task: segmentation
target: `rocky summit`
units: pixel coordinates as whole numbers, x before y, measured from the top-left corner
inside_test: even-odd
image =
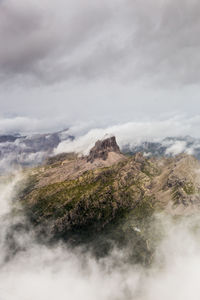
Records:
[[[113,135],[112,137],[102,140],[100,140],[96,142],[94,147],[91,149],[89,154],[87,158],[87,161],[94,162],[95,159],[101,159],[105,160],[107,159],[110,152],[118,153],[121,154],[119,146],[117,144],[116,139]]]
[[[134,241],[140,244],[138,255],[143,260],[147,253],[151,252],[154,238],[148,236],[149,230],[149,222],[157,212],[163,212],[172,216],[179,216],[192,214],[200,209],[200,162],[192,156],[183,154],[172,158],[146,158],[141,152],[132,156],[122,155],[119,148],[114,137],[101,141],[97,141],[87,157],[79,157],[73,153],[64,154],[53,157],[44,165],[29,171],[29,176],[20,193],[20,200],[27,215],[38,232],[43,232],[45,237],[68,240],[72,240],[76,243],[96,238],[101,234],[105,235],[112,231],[112,238],[123,244],[130,241],[130,235]]]

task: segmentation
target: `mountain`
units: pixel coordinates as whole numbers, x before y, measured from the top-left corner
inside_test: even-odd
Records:
[[[14,165],[14,169],[17,166],[31,166],[39,164],[53,152],[54,148],[56,148],[61,141],[69,139],[72,140],[75,138],[66,132],[69,130],[59,131],[59,132],[43,134],[36,134],[28,136],[22,136],[18,134],[14,135],[0,135],[0,173],[2,173],[6,170]]]
[[[132,156],[128,156],[121,153],[114,137],[102,141],[98,141],[87,156],[78,157],[75,153],[64,154],[52,157],[43,165],[30,171],[29,177],[20,193],[20,200],[28,217],[38,234],[50,240],[59,239],[70,241],[76,244],[98,240],[95,251],[102,254],[110,248],[113,240],[121,245],[131,242],[140,244],[135,259],[143,261],[148,261],[152,254],[156,238],[149,229],[156,212],[161,212],[178,217],[194,213],[200,209],[200,162],[193,156],[182,154],[172,158],[147,158],[140,152]]]
[[[16,168],[16,166],[36,166],[44,162],[45,159],[52,155],[54,150],[62,141],[75,139],[75,137],[69,134],[67,128],[66,130],[51,133],[39,134],[35,134],[28,136],[22,136],[19,134],[14,134],[0,135],[0,175],[8,171],[8,169],[12,170]],[[190,137],[188,136],[183,137],[170,137],[157,141],[143,141],[134,143],[134,141],[121,147],[121,153],[133,155],[141,151],[145,156],[162,157],[162,156],[171,157],[181,153],[191,154],[200,160],[200,139]]]
[[[142,152],[143,153],[147,156],[156,156],[160,157],[164,156],[168,157],[183,153],[191,154],[195,156],[196,158],[200,160],[200,139],[191,137],[189,136],[185,136],[181,137],[167,137],[158,141],[144,141],[131,144],[124,145],[122,149],[123,153],[128,153],[132,155],[138,152]]]
[[[92,162],[93,162],[98,159],[101,159],[105,161],[109,158],[107,157],[113,153],[120,154],[120,149],[116,142],[116,138],[114,136],[106,139],[102,141],[97,141],[95,145],[90,151],[87,161]]]

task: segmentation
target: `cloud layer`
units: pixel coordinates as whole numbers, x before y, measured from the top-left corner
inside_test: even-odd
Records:
[[[200,120],[199,116],[191,118],[184,118],[178,117],[170,119],[164,120],[157,120],[149,122],[131,122],[108,127],[104,128],[94,128],[87,131],[84,135],[79,128],[81,133],[82,134],[78,135],[77,128],[70,128],[69,133],[74,134],[76,131],[76,137],[74,141],[65,141],[61,142],[55,150],[55,154],[65,152],[75,152],[80,153],[87,154],[91,148],[98,139],[102,139],[110,135],[115,135],[118,143],[121,148],[125,147],[127,144],[131,148],[145,141],[149,141],[154,142],[158,141],[161,142],[163,138],[170,137],[185,136],[190,135],[195,137],[199,137],[199,132]],[[169,149],[167,154],[177,154],[182,151],[186,151],[186,146],[183,142],[179,142],[168,145]]]
[[[200,48],[199,28],[200,24],[200,4],[198,0],[167,0],[163,1],[149,0],[147,4],[146,0],[134,1],[128,0],[94,1],[90,0],[84,1],[60,0],[59,2],[43,0],[29,1],[21,0],[17,2],[13,0],[0,1],[0,37],[3,42],[0,51],[0,80],[16,79],[21,80],[37,79],[38,82],[48,83],[71,79],[93,80],[95,78],[106,78],[119,79],[125,82],[140,79],[158,81],[164,84],[198,84],[200,79],[200,60],[198,55]]]

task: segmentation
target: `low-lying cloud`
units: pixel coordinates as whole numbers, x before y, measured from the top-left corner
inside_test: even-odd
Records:
[[[111,135],[115,135],[118,143],[121,148],[122,148],[128,145],[130,149],[135,146],[140,144],[145,141],[156,142],[162,142],[163,139],[167,137],[174,137],[185,136],[190,135],[195,137],[199,137],[198,128],[197,124],[200,124],[200,120],[198,116],[189,119],[181,118],[176,118],[164,120],[158,120],[146,122],[131,122],[108,127],[104,128],[100,128],[92,129],[85,133],[79,136],[77,135],[74,141],[64,141],[59,144],[54,151],[56,154],[64,152],[75,152],[85,154],[87,154],[91,148],[98,139],[102,139],[106,137]],[[182,142],[178,142],[173,146],[171,141],[167,146],[169,149],[167,154],[178,154],[181,152],[187,152],[192,155],[192,148],[190,153],[189,149],[186,149],[186,145]],[[73,135],[73,127],[68,131]],[[165,144],[166,147],[166,141]]]
[[[166,152],[165,150],[166,155],[177,155],[181,153],[186,153],[190,155],[193,155],[195,150],[195,149],[194,145],[190,147],[187,146],[187,142],[185,141],[173,141],[175,142],[170,144],[172,145],[168,145],[170,146],[166,149]]]
[[[142,266],[129,263],[126,258],[127,253],[125,249],[114,249],[109,255],[97,261],[89,252],[84,252],[80,249],[69,249],[67,245],[59,244],[53,247],[49,247],[39,244],[35,240],[31,231],[29,235],[20,233],[15,237],[17,242],[21,245],[23,250],[18,253],[7,261],[2,261],[2,258],[7,255],[8,248],[6,246],[7,240],[5,237],[10,224],[15,223],[14,219],[10,220],[8,216],[10,205],[2,211],[2,207],[8,202],[12,203],[14,199],[15,191],[19,183],[19,173],[15,176],[0,184],[1,198],[0,206],[1,210],[0,221],[0,245],[1,257],[0,274],[1,298],[5,300],[22,300],[29,299],[50,300],[67,298],[75,300],[84,299],[91,300],[95,299],[100,300],[116,299],[127,300],[131,299],[144,300],[169,300],[167,299],[178,300],[199,299],[200,295],[199,280],[200,272],[199,268],[200,258],[199,235],[199,216],[187,217],[175,222],[170,218],[161,214],[156,216],[158,224],[157,230],[162,231],[162,238],[158,246],[152,266],[148,268]],[[21,222],[26,222],[22,215]],[[5,221],[7,215],[7,223]]]

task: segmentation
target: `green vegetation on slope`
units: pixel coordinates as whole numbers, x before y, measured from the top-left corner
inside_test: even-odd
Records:
[[[137,206],[139,202],[143,199],[147,190],[146,185],[151,181],[150,177],[136,168],[126,173],[127,164],[131,164],[131,158],[125,161],[111,167],[98,169],[86,172],[76,179],[51,184],[31,190],[32,185],[26,188],[23,193],[22,198],[23,202],[27,209],[29,215],[34,223],[42,223],[48,221],[52,221],[55,231],[61,231],[75,229],[81,229],[100,230],[113,219],[123,216],[130,210]]]

